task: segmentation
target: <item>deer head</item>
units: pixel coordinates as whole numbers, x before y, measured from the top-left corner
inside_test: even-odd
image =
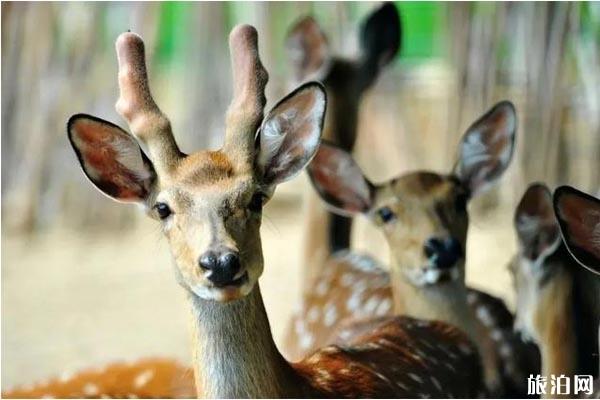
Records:
[[[448,175],[421,171],[410,173],[380,184],[374,184],[366,178],[348,153],[332,145],[323,142],[308,170],[313,184],[320,196],[334,212],[345,215],[362,214],[382,230],[391,249],[393,274],[417,287],[436,285],[448,281],[464,281],[464,254],[468,222],[467,202],[499,178],[509,165],[513,151],[517,122],[514,108],[510,102],[500,102],[469,128],[460,142],[458,159],[454,168]]]
[[[301,86],[279,102],[263,117],[265,102],[264,90],[269,76],[259,60],[257,31],[247,24],[234,28],[229,37],[233,76],[233,98],[226,115],[225,141],[222,149],[215,151],[200,151],[187,155],[179,151],[169,121],[155,103],[150,92],[142,39],[134,33],[121,34],[116,43],[119,66],[120,97],[116,105],[117,110],[128,123],[133,136],[114,124],[85,114],[74,115],[68,122],[68,136],[86,176],[102,192],[117,201],[138,204],[144,207],[148,215],[160,222],[176,263],[176,274],[181,285],[202,299],[221,301],[233,300],[247,295],[255,285],[263,269],[262,252],[259,231],[262,207],[272,195],[276,185],[291,178],[309,162],[318,147],[326,105],[326,95],[321,85],[313,82]],[[138,140],[147,146],[149,157],[141,150]]]
[[[554,210],[559,223],[563,239],[570,253],[578,262],[589,270],[600,275],[600,200],[578,190],[568,186],[562,186],[557,188],[554,194]]]
[[[286,44],[289,59],[293,69],[296,82],[314,79],[322,82],[326,88],[328,97],[328,110],[323,137],[337,144],[347,151],[351,150],[355,140],[358,112],[361,97],[365,90],[373,84],[383,67],[391,62],[400,49],[401,39],[401,26],[399,14],[393,3],[389,2],[384,4],[372,13],[363,21],[360,31],[360,54],[354,58],[343,58],[333,55],[329,47],[327,38],[316,21],[310,16],[299,20],[288,33]]]
[[[517,297],[517,306],[515,322],[515,329],[521,332],[522,336],[540,343],[540,331],[550,304],[556,299],[557,290],[555,278],[565,275],[560,256],[564,254],[558,223],[554,215],[552,207],[552,196],[550,190],[544,185],[540,183],[534,183],[528,187],[517,207],[514,217],[514,225],[518,240],[517,253],[509,265]]]

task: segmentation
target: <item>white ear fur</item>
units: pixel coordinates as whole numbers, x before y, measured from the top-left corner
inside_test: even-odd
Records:
[[[266,116],[260,129],[258,139],[259,143],[256,163],[263,176],[264,184],[273,185],[289,180],[305,167],[314,155],[319,145],[326,107],[326,97],[324,88],[315,81],[301,86],[277,104]]]
[[[497,104],[467,130],[459,145],[459,157],[454,172],[459,178],[471,191],[472,195],[483,192],[499,178],[509,166],[513,154],[515,137],[517,125],[516,113],[514,107],[510,102],[505,101]]]

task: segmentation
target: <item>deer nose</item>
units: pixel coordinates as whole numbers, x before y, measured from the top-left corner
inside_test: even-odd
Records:
[[[207,272],[206,277],[209,280],[217,286],[224,286],[234,281],[235,276],[240,270],[240,263],[238,253],[229,250],[221,252],[207,251],[199,258],[199,267]]]
[[[424,253],[429,259],[433,261],[435,267],[442,269],[452,268],[462,256],[463,258],[463,251],[459,241],[452,237],[443,239],[434,237],[427,240],[424,246]]]

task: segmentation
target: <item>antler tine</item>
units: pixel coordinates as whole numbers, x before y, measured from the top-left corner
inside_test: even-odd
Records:
[[[258,50],[258,35],[256,29],[249,25],[237,25],[230,34],[229,40],[233,77],[233,98],[226,115],[226,122],[225,151],[237,153],[241,152],[246,158],[254,152],[254,134],[263,117],[263,111],[266,101],[264,92],[268,79],[268,74],[261,62]]]
[[[168,172],[181,156],[180,152],[172,133],[170,121],[161,111],[153,99],[150,91],[145,61],[145,53],[143,39],[135,33],[128,32],[120,35],[116,42],[116,47],[119,69],[118,77],[120,92],[120,96],[116,104],[116,110],[127,122],[132,132],[138,139],[146,144],[155,167],[161,172]]]

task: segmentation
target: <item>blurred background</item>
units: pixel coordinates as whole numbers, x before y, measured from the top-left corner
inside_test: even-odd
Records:
[[[216,149],[222,144],[224,115],[231,93],[227,32],[241,21],[257,26],[262,60],[270,75],[267,96],[270,106],[290,89],[291,71],[284,44],[287,30],[298,18],[312,13],[327,34],[334,53],[350,56],[356,52],[360,21],[378,4],[365,2],[325,3],[296,2],[282,3],[2,3],[2,187],[2,386],[6,388],[80,368],[149,355],[171,356],[190,363],[186,301],[173,276],[169,250],[157,224],[145,218],[138,209],[109,201],[87,182],[66,139],[65,124],[70,115],[83,111],[125,126],[113,108],[117,97],[117,66],[113,43],[120,32],[130,29],[145,38],[151,84],[156,101],[170,118],[181,149],[186,153],[202,147]],[[471,204],[467,275],[471,284],[503,297],[512,307],[514,297],[506,265],[516,248],[511,214],[527,184],[537,179],[554,186],[565,182],[597,195],[600,188],[600,3],[442,3],[398,2],[404,32],[401,52],[362,101],[356,156],[360,165],[374,181],[382,181],[412,169],[451,170],[458,140],[469,124],[502,98],[514,101],[519,117],[517,148],[512,166],[495,188]],[[311,189],[304,174],[281,187],[264,212],[262,233],[266,267],[261,285],[276,341],[281,344],[284,328],[300,294],[303,192]],[[354,245],[387,261],[387,250],[381,236],[360,220],[353,234]]]

